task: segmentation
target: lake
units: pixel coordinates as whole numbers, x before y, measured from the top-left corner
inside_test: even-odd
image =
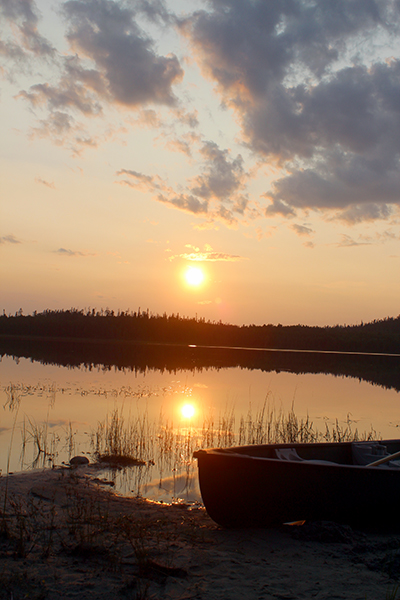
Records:
[[[135,347],[136,362],[131,359],[124,364],[102,363],[79,358],[77,350],[68,349],[68,359],[58,356],[53,360],[27,351],[3,353],[0,364],[0,468],[4,473],[68,462],[71,456],[85,454],[92,460],[94,451],[104,445],[106,433],[116,433],[122,438],[130,431],[136,453],[146,464],[113,471],[102,469],[95,476],[113,481],[120,493],[138,495],[166,502],[177,500],[191,502],[200,500],[193,450],[208,445],[239,443],[241,434],[259,417],[263,407],[271,411],[288,413],[292,407],[299,420],[309,418],[321,433],[328,427],[345,429],[350,425],[353,431],[368,432],[374,429],[378,437],[397,438],[400,421],[399,372],[400,358],[395,356],[347,355],[324,353],[296,353],[248,350],[180,348],[178,358],[173,347],[149,351],[148,347]],[[194,410],[192,417],[181,413],[184,404],[190,404]],[[154,356],[162,351],[166,358],[149,359],[142,356]],[[172,354],[175,362],[169,365]]]

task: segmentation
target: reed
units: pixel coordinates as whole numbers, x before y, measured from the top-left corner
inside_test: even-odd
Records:
[[[14,411],[14,416],[7,459],[7,468],[6,472],[7,476],[4,494],[2,514],[1,515],[1,533],[4,535],[8,535],[8,530],[7,526],[6,513],[8,497],[8,476],[10,472],[10,465],[13,442],[21,400],[21,396],[18,387],[11,384],[6,389],[7,401],[5,406],[11,411]]]
[[[92,449],[98,461],[106,463],[108,467],[119,468],[136,465],[140,467],[127,475],[127,482],[130,476],[130,488],[134,487],[137,494],[141,495],[142,486],[151,472],[151,467],[155,465],[161,483],[164,477],[173,477],[173,499],[178,492],[180,498],[189,492],[195,475],[196,464],[192,456],[196,450],[209,447],[231,447],[237,445],[246,445],[276,443],[304,443],[357,441],[378,439],[376,432],[372,429],[368,432],[361,433],[352,427],[352,422],[349,415],[343,425],[337,419],[330,426],[326,421],[324,430],[318,430],[308,415],[301,418],[295,413],[294,402],[287,412],[281,407],[278,411],[268,396],[261,407],[255,411],[250,404],[247,414],[240,416],[237,427],[234,408],[227,408],[217,416],[211,412],[203,416],[202,424],[180,424],[177,428],[161,411],[158,422],[150,423],[147,412],[125,418],[123,408],[115,409],[102,421],[98,423],[97,430],[92,433]]]
[[[97,429],[92,435],[92,447],[97,455],[133,456],[142,460],[147,460],[155,454],[159,461],[170,467],[189,460],[194,450],[209,447],[228,447],[236,445],[246,445],[280,443],[308,443],[357,441],[378,439],[375,429],[361,433],[357,429],[353,429],[350,414],[342,425],[337,418],[332,426],[326,422],[324,431],[318,430],[308,415],[303,418],[297,416],[293,403],[289,411],[285,412],[282,408],[278,410],[266,400],[262,406],[254,413],[250,404],[247,414],[239,418],[239,427],[236,429],[234,409],[228,409],[216,419],[212,413],[205,415],[201,427],[189,426],[174,428],[173,422],[168,421],[161,412],[158,425],[149,423],[147,411],[140,416],[126,420],[121,409],[116,409],[103,421],[98,423]]]
[[[151,459],[154,434],[154,426],[150,424],[147,411],[132,418],[125,419],[122,408],[115,408],[110,415],[107,415],[104,421],[98,423],[97,430],[91,434],[91,445],[96,457],[104,461],[108,457],[113,457],[116,463],[118,456],[122,459],[127,458],[143,463]]]

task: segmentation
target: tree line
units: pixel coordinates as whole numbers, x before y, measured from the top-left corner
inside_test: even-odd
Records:
[[[42,337],[102,341],[115,341],[145,343],[186,344],[235,347],[330,351],[359,352],[400,353],[400,315],[357,325],[340,325],[320,327],[316,326],[296,325],[287,326],[269,324],[263,325],[235,325],[198,318],[183,317],[178,314],[166,315],[151,314],[149,310],[127,311],[97,310],[93,308],[79,310],[74,308],[67,310],[47,310],[26,315],[20,310],[13,315],[3,314],[0,318],[0,336],[20,336],[34,338]]]

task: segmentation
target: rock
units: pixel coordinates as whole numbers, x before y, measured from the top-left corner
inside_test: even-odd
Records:
[[[89,461],[87,457],[81,456],[76,456],[72,458],[69,460],[71,466],[78,466],[85,465],[89,464]]]

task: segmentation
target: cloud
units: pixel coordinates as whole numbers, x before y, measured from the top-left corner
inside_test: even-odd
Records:
[[[247,146],[267,163],[286,168],[286,175],[274,181],[272,188],[264,196],[270,202],[264,211],[266,215],[294,216],[298,211],[316,210],[331,211],[333,215],[351,222],[388,217],[391,213],[391,206],[400,202],[400,139],[397,135],[400,125],[399,97],[400,89],[400,61],[393,58],[385,62],[371,54],[374,43],[389,41],[399,30],[400,4],[394,1],[364,0],[313,1],[297,0],[270,2],[262,0],[209,0],[210,9],[197,11],[179,22],[180,31],[188,38],[204,74],[215,82],[223,104],[235,112],[241,127],[242,137]]]
[[[291,227],[296,234],[302,236],[307,236],[311,235],[316,232],[312,229],[310,228],[312,227],[308,227],[305,225],[298,225],[294,223]]]
[[[309,236],[315,233],[313,229],[307,226],[303,225],[295,224],[291,224],[291,228],[297,235],[302,236]]]
[[[51,189],[56,189],[54,182],[48,182],[42,178],[36,177],[35,180],[35,182],[45,186]]]
[[[247,180],[249,176],[244,167],[244,162],[241,156],[231,157],[229,150],[222,150],[215,142],[205,141],[198,150],[200,174],[188,180],[183,191],[178,191],[159,176],[147,175],[134,170],[122,169],[117,172],[117,176],[125,175],[127,177],[120,182],[129,186],[145,191],[155,193],[154,199],[171,207],[197,215],[204,216],[211,220],[222,221],[229,225],[235,225],[239,217],[246,215],[253,217],[253,210],[250,206],[249,199],[245,191]],[[196,135],[194,142],[200,141]]]
[[[59,254],[60,256],[79,257],[96,256],[95,254],[91,253],[87,253],[79,251],[75,251],[68,249],[62,248],[57,249],[59,250],[52,251],[56,254]]]
[[[202,252],[199,248],[188,245],[188,247],[192,249],[192,252],[169,256],[169,260],[172,261],[178,258],[190,261],[205,262],[237,262],[245,258],[238,255],[233,255],[226,253],[216,252],[207,244]]]
[[[203,201],[191,194],[176,193],[172,190],[168,195],[164,194],[159,194],[156,198],[159,202],[163,203],[171,207],[175,208],[198,215],[207,215],[209,212],[209,203],[207,200]]]
[[[109,0],[68,0],[62,7],[69,26],[67,37],[74,51],[81,56],[88,58],[95,64],[98,78],[102,80],[103,87],[98,92],[114,102],[133,107],[149,103],[172,105],[177,102],[171,87],[182,79],[183,73],[176,55],[161,56],[157,54],[153,41],[137,23],[136,12],[145,11],[148,16],[157,14],[157,3],[160,10],[161,3],[140,2],[136,9],[121,2]]]
[[[10,244],[20,244],[21,242],[13,235],[5,235],[7,236],[0,237],[0,245],[9,243]]]
[[[351,247],[360,246],[371,245],[372,243],[371,241],[363,240],[362,238],[357,241],[352,238],[351,236],[344,234],[341,235],[341,241],[336,245],[339,247]]]
[[[161,178],[157,175],[153,176],[146,175],[142,173],[132,170],[125,169],[121,169],[115,174],[118,176],[125,175],[127,178],[119,182],[144,192],[148,191],[153,192],[158,191],[166,188],[165,184]]]
[[[49,111],[63,110],[72,108],[88,116],[93,115],[99,115],[102,111],[102,107],[96,100],[94,95],[88,92],[88,87],[81,82],[74,81],[64,76],[57,87],[46,84],[36,84],[30,87],[30,92],[21,91],[17,97],[23,98],[29,101],[35,107],[46,105]]]
[[[200,151],[205,163],[202,174],[193,181],[192,192],[198,196],[208,199],[213,198],[220,200],[227,200],[239,190],[243,189],[246,176],[243,166],[243,158],[239,155],[234,159],[230,159],[228,150],[221,150],[216,143],[208,141],[204,143]]]
[[[0,53],[7,58],[11,59],[14,63],[18,64],[35,57],[54,57],[55,50],[48,40],[38,32],[39,13],[34,0],[0,0],[0,14],[3,18],[3,25],[7,23],[10,27],[8,32],[10,37],[7,40],[0,43]]]
[[[344,247],[366,245],[380,245],[392,242],[396,242],[400,239],[400,235],[393,232],[389,230],[385,230],[381,232],[377,231],[372,235],[366,235],[360,234],[357,240],[355,240],[350,236],[342,233],[341,240],[337,245],[340,247]]]
[[[169,133],[162,134],[162,136],[159,136],[165,138],[165,146],[168,150],[181,153],[189,157],[192,157],[195,150],[197,150],[197,146],[202,142],[200,136],[191,131],[190,132],[183,134],[179,137],[174,137]]]
[[[199,125],[198,115],[198,111],[194,109],[190,112],[188,112],[181,106],[173,109],[173,115],[176,120],[182,124],[186,125],[192,129],[196,129]]]
[[[151,104],[166,106],[176,110],[176,119],[194,128],[197,122],[195,110],[190,113],[179,107],[173,88],[183,78],[183,71],[176,56],[170,52],[167,56],[159,55],[152,37],[138,25],[139,17],[144,17],[154,23],[168,21],[168,14],[162,2],[141,0],[130,5],[120,0],[70,0],[62,3],[61,9],[66,25],[66,37],[70,45],[72,54],[56,54],[54,73],[50,80],[37,82],[26,89],[21,90],[17,96],[27,101],[35,111],[44,111],[45,115],[32,133],[42,137],[49,136],[59,145],[69,142],[75,153],[79,153],[85,146],[84,140],[95,139],[88,131],[87,117],[101,117],[106,109],[112,107],[140,110]],[[69,127],[64,127],[63,138],[54,136],[54,122],[60,119],[60,114]],[[145,117],[150,124],[150,108],[139,116],[142,123]],[[85,125],[77,124],[77,117],[85,117]],[[76,128],[82,130],[82,136],[74,139]],[[14,51],[17,55],[20,47],[16,44]],[[0,53],[7,51],[0,45]],[[152,118],[154,127],[156,119],[153,113]]]

